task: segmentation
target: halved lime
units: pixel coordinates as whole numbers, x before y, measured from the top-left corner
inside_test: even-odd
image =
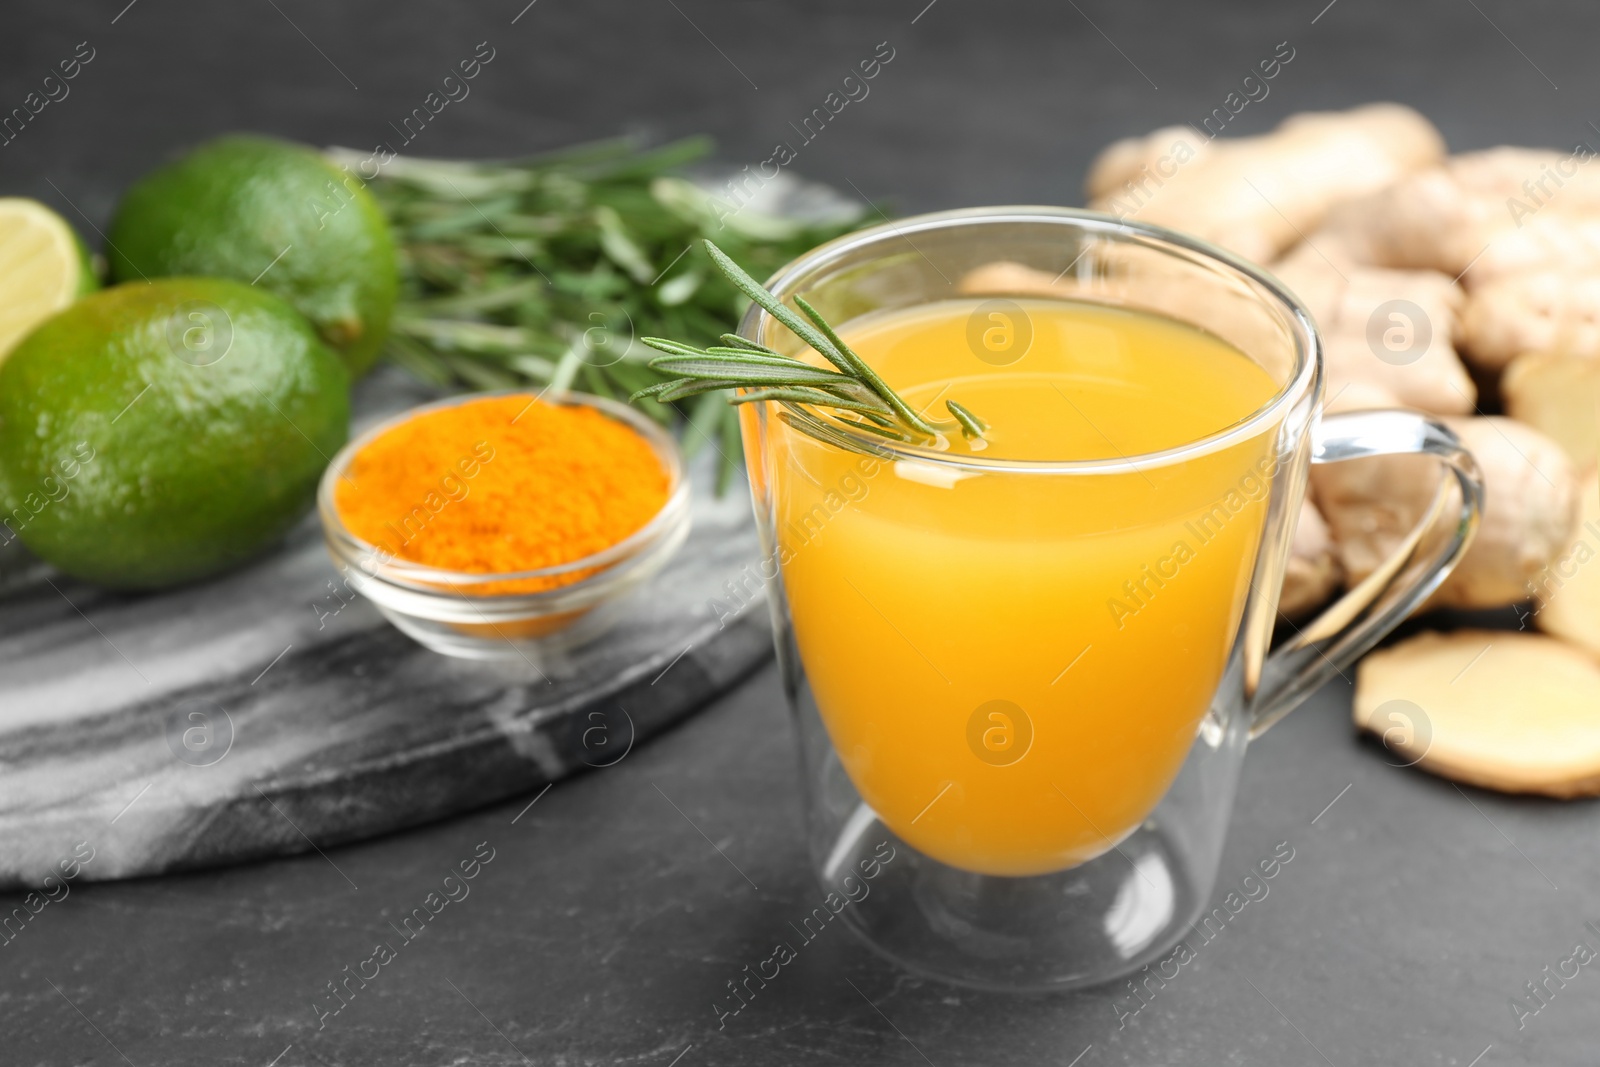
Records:
[[[44,205],[26,198],[0,198],[0,360],[39,323],[97,286],[86,251],[72,226]]]

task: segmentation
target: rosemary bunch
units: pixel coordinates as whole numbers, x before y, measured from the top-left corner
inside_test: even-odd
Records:
[[[571,387],[621,399],[671,380],[671,371],[650,365],[653,354],[638,339],[653,334],[712,345],[744,311],[746,298],[713,264],[701,241],[713,235],[734,262],[762,277],[812,247],[854,227],[855,219],[810,223],[733,208],[675,173],[710,152],[710,141],[695,137],[646,151],[627,140],[608,141],[529,159],[501,161],[449,161],[396,157],[369,183],[399,238],[402,291],[386,353],[389,359],[427,382],[476,388]],[[642,404],[642,410],[668,424],[683,423],[685,451],[692,454],[710,442],[723,454],[719,489],[731,473],[739,453],[736,418],[723,390],[701,391]],[[365,157],[336,149],[329,154],[341,163]]]

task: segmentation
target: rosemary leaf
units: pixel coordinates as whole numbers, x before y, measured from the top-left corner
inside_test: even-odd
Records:
[[[523,328],[447,319],[427,319],[397,318],[392,326],[396,332],[421,340],[431,342],[442,351],[455,349],[486,354],[504,354],[527,348],[530,340],[528,333]]]
[[[812,419],[810,425],[801,425],[788,411],[780,409],[778,415],[781,421],[800,432],[832,444],[845,450],[858,453],[863,452],[887,460],[894,459],[894,453],[886,446],[879,446],[869,442],[853,438],[837,429],[825,419]]]
[[[754,402],[771,401],[785,401],[823,407],[830,407],[859,412],[887,427],[894,427],[892,420],[884,419],[881,413],[888,410],[880,404],[876,405],[817,389],[807,388],[803,386],[779,386],[767,388],[744,389],[729,399],[729,403],[737,405]]]
[[[862,420],[848,419],[843,421],[851,428],[869,432],[888,438],[904,442],[911,443],[914,439],[897,427],[891,425],[886,427],[878,423]]]
[[[438,386],[449,385],[454,378],[454,373],[436,353],[424,346],[416,343],[409,338],[391,337],[389,341],[388,355],[391,360],[425,383]]]
[[[674,381],[669,388],[655,395],[655,399],[662,402],[670,402],[684,399],[712,391],[738,388],[739,382],[727,380],[712,380],[699,379]]]
[[[535,277],[524,281],[462,292],[452,296],[429,300],[418,301],[412,305],[414,309],[425,311],[427,318],[455,315],[490,312],[513,307],[545,292],[549,287],[542,279]]]
[[[701,350],[689,345],[663,338],[655,337],[644,337],[640,339],[641,343],[649,347],[671,355],[691,357],[701,355]]]
[[[734,333],[722,333],[719,338],[730,346],[773,356],[781,356],[779,352],[764,345],[746,339]]]
[[[557,394],[568,391],[580,368],[585,365],[582,358],[586,349],[580,340],[571,344],[557,363],[548,387]]]
[[[947,409],[960,425],[963,433],[969,438],[981,438],[988,428],[988,424],[963,406],[952,400],[946,400]]]
[[[809,363],[795,357],[769,352],[757,351],[745,348],[729,346],[709,346],[702,350],[707,355],[742,360],[752,359],[775,365],[802,366],[815,368],[815,364]],[[826,373],[837,373],[832,370]]]
[[[587,390],[595,394],[614,400],[622,399],[606,376],[597,368],[592,365],[585,364],[580,369],[579,376]]]
[[[701,284],[703,279],[698,272],[691,271],[676,276],[660,284],[656,289],[656,300],[664,306],[676,306],[684,303],[692,297]]]
[[[551,361],[538,356],[523,354],[508,356],[506,363],[508,368],[530,379],[548,383],[553,376],[556,365]]]
[[[490,391],[511,389],[516,388],[519,383],[515,376],[499,371],[489,364],[462,358],[446,352],[443,357],[445,363],[458,376],[480,390]]]
[[[623,361],[612,365],[597,368],[610,378],[627,393],[631,394],[641,389],[652,387],[660,381],[658,373],[644,365],[627,361]]]
[[[701,380],[737,381],[741,386],[770,385],[774,386],[828,384],[833,379],[829,373],[815,368],[777,368],[743,367],[716,360],[698,361],[674,358],[651,362],[653,367],[688,379]]]
[[[824,376],[800,381],[777,379],[758,380],[755,376],[740,376],[741,393],[729,398],[729,403],[738,404],[767,399],[797,399],[790,396],[778,396],[777,392],[798,391],[799,402],[812,403],[827,407],[836,407],[886,416],[892,420],[894,413],[881,399],[855,381],[806,365],[799,365]]]
[[[614,208],[604,205],[596,209],[596,218],[599,228],[600,248],[641,286],[650,286],[655,276],[655,272],[645,255],[629,236],[620,216]]]

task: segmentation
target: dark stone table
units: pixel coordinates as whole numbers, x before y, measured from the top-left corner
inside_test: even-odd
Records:
[[[1217,889],[1219,895],[1283,841],[1296,858],[1197,960],[1120,1028],[1117,987],[1067,996],[1010,998],[959,991],[899,974],[841,932],[821,939],[720,1033],[712,1005],[727,982],[816,901],[800,846],[791,736],[770,666],[712,708],[611,766],[492,809],[394,837],[231,870],[73,889],[0,949],[0,1064],[386,1064],[970,1064],[1557,1065],[1595,1062],[1600,978],[1587,966],[1519,1029],[1507,1002],[1600,927],[1596,806],[1506,799],[1388,766],[1384,752],[1352,736],[1345,684],[1331,686],[1260,742],[1248,760]],[[1560,2],[1315,0],[1243,4],[977,3],[972,0],[776,3],[747,0],[497,0],[469,5],[244,0],[228,4],[98,0],[69,5],[8,1],[0,22],[0,109],[15,107],[83,40],[95,51],[69,90],[0,150],[0,192],[36,196],[101,226],[123,185],[178,146],[232,128],[258,128],[322,144],[375,145],[486,40],[494,55],[465,98],[436,115],[409,148],[436,155],[511,154],[638,128],[657,135],[715,132],[727,160],[757,163],[880,41],[895,51],[869,93],[798,150],[797,171],[913,211],[980,202],[1075,202],[1089,155],[1113,137],[1204,116],[1283,40],[1296,58],[1232,126],[1259,131],[1291,111],[1395,97],[1436,119],[1454,146],[1597,143],[1600,11]],[[478,875],[411,942],[400,925],[464,861]],[[328,984],[365,964],[380,939],[400,948],[336,1015]]]

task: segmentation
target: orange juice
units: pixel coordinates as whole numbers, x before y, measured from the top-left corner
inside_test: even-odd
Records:
[[[965,299],[873,314],[846,325],[841,334],[912,406],[943,418],[943,399],[954,398],[990,423],[984,442],[951,437],[949,455],[989,461],[1110,461],[1108,472],[1045,476],[868,458],[826,445],[772,419],[768,479],[776,502],[776,543],[797,644],[819,711],[846,772],[867,804],[905,841],[943,863],[985,874],[1026,875],[1058,870],[1101,854],[1137,828],[1169,787],[1199,730],[1235,642],[1267,507],[1276,427],[1179,462],[1136,468],[1125,459],[1197,442],[1251,416],[1277,391],[1269,374],[1228,343],[1169,319],[1086,303],[1020,299],[1025,324],[993,317],[979,301]],[[978,359],[974,341],[990,328],[1030,333],[1025,352],[1012,362]]]

